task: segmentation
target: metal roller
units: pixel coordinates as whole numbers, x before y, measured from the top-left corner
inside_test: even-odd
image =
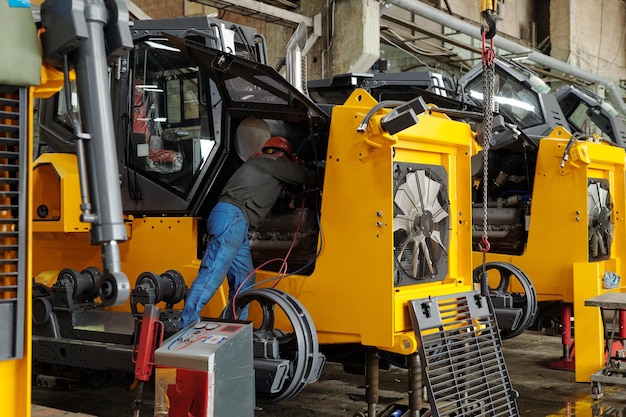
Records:
[[[80,272],[70,268],[66,268],[60,271],[57,277],[56,286],[71,286],[72,290],[72,299],[76,302],[81,302],[91,300],[98,296],[101,277],[100,271],[94,267],[90,267]]]
[[[184,279],[178,271],[173,270],[169,270],[160,275],[150,272],[145,272],[139,275],[136,282],[136,288],[143,287],[154,290],[155,297],[154,304],[162,301],[171,305],[176,304],[184,298],[186,291],[186,287]]]

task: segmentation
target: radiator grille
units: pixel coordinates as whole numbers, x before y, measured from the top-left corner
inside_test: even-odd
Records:
[[[489,309],[488,300],[477,292],[470,292],[442,297],[436,297],[411,301],[410,310],[415,332],[420,344],[419,352],[422,362],[431,410],[433,417],[444,416],[519,416],[516,401],[517,394],[512,388],[501,349],[501,342],[495,318]]]
[[[24,262],[25,258],[26,208],[26,188],[27,156],[28,96],[26,88],[0,85],[0,318],[0,360],[19,358],[23,357],[24,341],[24,327],[26,287]]]

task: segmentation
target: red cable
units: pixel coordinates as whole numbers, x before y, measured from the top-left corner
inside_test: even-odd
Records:
[[[236,299],[240,290],[248,279],[264,266],[275,261],[282,261],[282,262],[276,277],[277,279],[274,283],[271,288],[275,288],[283,277],[287,274],[287,260],[294,247],[301,227],[303,216],[305,201],[303,197],[301,210],[295,234],[289,249],[284,258],[274,258],[266,261],[257,267],[247,276],[234,293],[232,303],[232,308],[233,318],[237,320],[236,307]]]

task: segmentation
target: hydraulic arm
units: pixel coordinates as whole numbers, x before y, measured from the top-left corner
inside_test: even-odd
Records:
[[[128,278],[121,270],[118,243],[127,239],[123,218],[111,101],[109,93],[109,60],[115,59],[133,46],[128,21],[128,12],[124,2],[117,0],[46,0],[41,7],[42,24],[46,31],[41,36],[46,62],[56,66],[63,66],[67,75],[69,68],[75,69],[80,117],[73,117],[73,122],[81,188],[81,220],[91,224],[91,243],[101,246],[104,273],[100,285],[100,296],[105,305],[123,304],[128,299],[130,288]],[[66,96],[71,102],[72,96],[66,82]]]

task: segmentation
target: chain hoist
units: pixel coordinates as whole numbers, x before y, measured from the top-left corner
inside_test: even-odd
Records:
[[[483,253],[482,259],[481,292],[484,296],[488,296],[488,288],[486,266],[486,254],[490,249],[490,244],[488,238],[488,190],[489,178],[488,174],[489,152],[493,128],[493,117],[494,101],[495,55],[493,38],[496,32],[495,19],[492,17],[495,10],[493,3],[486,6],[484,4],[481,13],[483,19],[487,24],[488,30],[483,26],[481,27],[482,49],[483,83],[483,123],[484,127],[483,158],[483,194],[482,198],[483,210],[483,232],[481,240],[478,245],[479,250]]]

